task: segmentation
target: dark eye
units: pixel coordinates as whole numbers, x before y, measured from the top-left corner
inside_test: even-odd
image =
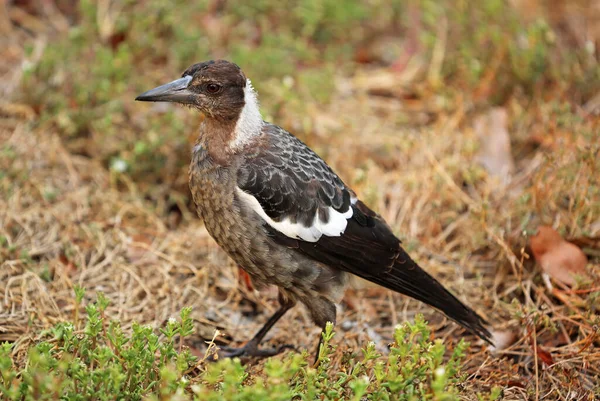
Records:
[[[210,83],[206,85],[206,90],[208,93],[215,94],[220,91],[221,87],[220,85],[212,83]]]

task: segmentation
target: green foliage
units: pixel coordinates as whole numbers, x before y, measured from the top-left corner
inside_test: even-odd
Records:
[[[24,366],[17,368],[12,359],[12,345],[4,342],[0,349],[0,393],[5,400],[112,400],[117,399],[140,400],[312,400],[360,400],[366,398],[376,400],[457,400],[459,383],[465,379],[461,370],[466,344],[461,341],[449,354],[441,341],[431,342],[429,329],[421,315],[413,322],[397,326],[389,355],[381,356],[371,342],[362,351],[362,358],[355,354],[346,355],[333,366],[335,353],[333,325],[327,324],[316,365],[310,365],[311,355],[290,353],[282,358],[272,358],[266,361],[262,375],[251,378],[239,359],[224,359],[214,363],[199,361],[183,344],[183,340],[193,334],[192,308],[183,308],[178,319],[171,318],[157,335],[151,327],[133,323],[130,333],[124,332],[117,321],[108,321],[104,314],[109,301],[100,293],[96,302],[86,305],[85,327],[79,331],[74,323],[62,322],[43,333],[43,340],[31,346]],[[83,300],[83,289],[76,288],[76,305]],[[496,389],[488,399],[496,399]]]
[[[173,337],[189,335],[192,322],[189,316],[191,310],[187,308],[181,311],[180,321],[170,320],[163,332],[167,339],[161,341],[152,328],[134,323],[131,334],[125,334],[117,321],[108,322],[103,313],[109,302],[101,293],[97,301],[86,306],[86,322],[83,330],[77,330],[75,325],[69,322],[59,323],[45,334],[46,340],[30,347],[26,368],[20,372],[14,368],[11,359],[11,344],[2,344],[0,359],[2,370],[2,381],[0,389],[3,399],[16,400],[52,400],[56,399],[85,400],[97,399],[104,400],[124,399],[139,400],[151,394],[175,394],[185,388],[186,382],[182,378],[193,368],[196,361],[189,351],[176,344]],[[76,295],[80,301],[83,293],[79,288]]]
[[[457,85],[462,90],[489,85],[491,103],[503,103],[515,88],[523,89],[532,96],[542,83],[551,81],[566,85],[573,85],[581,90],[579,82],[590,78],[594,87],[600,84],[600,68],[584,49],[571,49],[567,51],[559,48],[555,34],[545,20],[541,18],[525,23],[510,2],[499,0],[478,1],[474,0],[443,2],[432,0],[419,0],[419,7],[425,27],[421,35],[421,39],[431,53],[444,36],[444,57],[441,69],[442,79],[437,82],[430,82],[439,90],[445,89],[441,83]],[[591,96],[590,92],[583,96]],[[588,73],[582,74],[582,69]]]
[[[427,79],[419,79],[447,97],[476,91],[489,94],[491,103],[502,103],[519,87],[531,95],[547,81],[572,82],[581,93],[578,97],[589,98],[600,81],[600,67],[579,50],[566,51],[558,49],[555,35],[543,19],[525,24],[509,4],[502,0],[481,1],[469,0],[442,2],[433,0],[403,1],[305,0],[234,2],[215,3],[207,0],[195,2],[127,1],[109,3],[85,0],[80,2],[75,23],[64,38],[48,43],[40,61],[24,73],[23,90],[24,101],[33,105],[40,114],[39,125],[51,124],[58,128],[69,151],[97,158],[118,177],[124,173],[144,189],[154,200],[162,197],[173,187],[184,196],[188,196],[184,178],[189,158],[189,144],[198,121],[171,107],[154,107],[133,104],[134,97],[142,91],[175,78],[192,63],[211,58],[228,58],[242,66],[260,93],[263,115],[269,119],[294,118],[307,132],[312,127],[306,114],[308,105],[328,103],[335,90],[334,77],[352,73],[356,67],[354,60],[358,50],[369,46],[371,39],[393,32],[400,44],[416,25],[420,56],[425,62]],[[158,192],[155,182],[168,184]],[[55,195],[50,191],[47,196],[50,201]],[[455,102],[445,102],[450,108]]]

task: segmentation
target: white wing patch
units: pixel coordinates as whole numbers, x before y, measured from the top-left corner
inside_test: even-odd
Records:
[[[310,227],[306,227],[301,223],[292,223],[288,217],[278,222],[270,218],[262,208],[259,202],[255,197],[240,189],[236,188],[237,195],[248,207],[254,211],[273,228],[291,238],[300,239],[309,242],[317,242],[323,234],[330,237],[335,236],[341,236],[344,232],[347,226],[347,220],[354,214],[351,206],[348,211],[341,213],[331,207],[327,208],[328,220],[326,223],[320,219],[317,213]]]

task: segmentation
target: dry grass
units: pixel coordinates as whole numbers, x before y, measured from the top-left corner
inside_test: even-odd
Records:
[[[389,101],[383,113],[381,102],[364,94],[350,98],[337,98],[326,114],[341,115],[341,134],[307,139],[326,154],[328,160],[394,227],[419,261],[499,329],[513,332],[519,340],[494,356],[475,339],[469,358],[467,394],[478,388],[505,385],[505,396],[518,398],[531,394],[552,394],[563,398],[591,391],[598,376],[598,320],[590,294],[599,288],[549,294],[525,253],[519,253],[525,245],[521,225],[527,207],[516,202],[523,193],[538,192],[539,180],[572,162],[572,152],[557,152],[552,165],[538,151],[525,160],[514,179],[520,189],[500,188],[493,180],[482,179],[476,186],[463,187],[460,172],[473,166],[468,150],[474,138],[461,116],[452,116],[427,129],[403,130],[390,117],[403,112],[402,102]],[[135,191],[135,183],[127,182],[127,190],[117,189],[125,178],[113,176],[92,160],[67,153],[56,133],[43,127],[32,131],[25,119],[4,119],[1,136],[4,150],[1,160],[4,172],[0,232],[7,243],[2,247],[0,340],[16,342],[15,355],[18,361],[43,328],[74,316],[73,284],[86,287],[90,300],[100,290],[113,302],[107,313],[127,327],[132,320],[158,327],[184,306],[192,305],[199,338],[210,339],[217,326],[237,342],[247,339],[275,308],[275,295],[271,290],[260,296],[238,284],[237,269],[216,246],[191,212],[172,230]],[[434,325],[439,336],[455,342],[463,331],[415,301],[375,288],[351,290],[340,310],[339,357],[373,339],[382,351],[390,341],[393,325],[422,311]],[[543,192],[545,206],[555,210],[554,218],[573,235],[599,236],[598,220],[587,222],[576,207],[568,211],[552,203],[573,189],[571,180],[558,180],[550,192]],[[271,332],[272,342],[291,342],[312,350],[316,332],[302,308],[297,308]],[[583,166],[577,186],[593,178]],[[590,266],[598,272],[597,255]],[[568,225],[583,218],[584,226]],[[200,343],[191,345],[202,352]]]
[[[505,399],[597,399],[600,359],[599,275],[600,263],[600,208],[598,148],[600,127],[597,117],[575,112],[572,123],[557,123],[561,116],[543,101],[523,110],[518,99],[506,104],[516,169],[508,185],[488,175],[476,162],[479,140],[471,125],[480,112],[459,98],[451,108],[441,107],[434,94],[421,96],[416,102],[401,100],[406,87],[417,84],[409,78],[394,77],[403,86],[390,87],[388,72],[364,68],[353,78],[339,77],[330,106],[310,112],[307,118],[311,125],[303,139],[321,154],[360,195],[389,222],[411,253],[423,266],[493,324],[495,331],[512,333],[516,341],[494,354],[472,336],[463,398],[475,399],[479,390],[502,385]],[[250,337],[276,308],[276,294],[271,288],[259,294],[245,287],[236,267],[216,245],[185,204],[179,205],[181,215],[165,216],[158,205],[145,199],[136,182],[106,169],[98,160],[69,153],[54,126],[32,124],[36,114],[28,106],[4,102],[0,109],[0,241],[0,341],[15,342],[15,361],[22,362],[28,347],[53,323],[75,318],[73,285],[86,287],[88,302],[101,290],[112,302],[106,313],[127,328],[133,320],[158,328],[185,306],[192,306],[198,340],[189,346],[202,356],[205,340],[210,340],[217,328],[225,334],[217,341],[241,343]],[[336,366],[347,353],[373,340],[384,353],[397,323],[423,312],[438,336],[451,343],[466,334],[454,324],[416,301],[359,282],[339,307]],[[528,252],[526,232],[544,223],[559,227],[566,237],[586,245],[593,282],[575,290],[546,288]],[[271,331],[267,343],[289,343],[312,350],[318,333],[302,307],[296,308]],[[260,375],[261,360],[251,370]],[[378,84],[388,92],[382,97]]]

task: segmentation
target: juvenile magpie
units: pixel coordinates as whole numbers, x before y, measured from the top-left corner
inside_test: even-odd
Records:
[[[306,306],[315,324],[322,328],[329,322],[336,322],[336,302],[340,301],[350,275],[355,275],[389,289],[409,296],[430,305],[487,342],[491,337],[484,320],[460,301],[411,259],[384,219],[366,206],[321,158],[300,140],[279,126],[263,121],[259,109],[257,95],[248,79],[237,65],[224,60],[195,63],[183,73],[181,78],[143,93],[135,100],[158,102],[174,102],[191,106],[205,115],[193,150],[189,174],[189,185],[199,215],[211,236],[251,277],[257,285],[275,284],[278,288],[280,307],[251,340],[243,347],[229,350],[229,356],[268,356],[277,354],[284,348],[260,349],[258,345],[273,325],[299,301]]]

